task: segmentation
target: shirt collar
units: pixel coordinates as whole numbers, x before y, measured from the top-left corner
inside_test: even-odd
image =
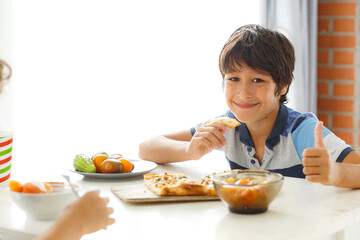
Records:
[[[270,149],[272,150],[275,145],[279,143],[281,134],[285,129],[287,121],[288,115],[287,107],[285,105],[281,104],[280,103],[278,115],[273,128],[269,136],[266,141],[266,146]],[[240,126],[236,127],[235,131],[239,131],[240,135],[240,141],[246,145],[251,147],[255,147],[247,127],[245,123],[241,122]],[[231,117],[235,118],[234,114],[232,112],[228,111],[228,116]]]

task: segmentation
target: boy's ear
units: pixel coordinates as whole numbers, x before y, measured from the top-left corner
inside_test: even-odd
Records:
[[[287,85],[283,87],[280,92],[280,95],[282,95],[286,94],[288,89],[289,85]]]

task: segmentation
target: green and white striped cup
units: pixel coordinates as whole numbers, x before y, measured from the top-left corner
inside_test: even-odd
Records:
[[[13,137],[13,133],[8,131],[0,131],[0,186],[7,186],[10,178],[11,169],[12,155]]]

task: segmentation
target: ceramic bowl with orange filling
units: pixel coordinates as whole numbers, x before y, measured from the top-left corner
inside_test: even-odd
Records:
[[[40,220],[51,220],[55,219],[60,216],[60,215],[67,205],[71,203],[77,199],[74,193],[73,193],[69,184],[61,182],[36,182],[34,181],[23,184],[13,180],[9,182],[10,197],[15,204],[26,213],[27,216],[33,219]],[[79,186],[73,183],[73,185],[77,192],[79,190]]]
[[[263,170],[232,170],[219,173],[213,175],[212,178],[217,194],[228,207],[231,212],[247,214],[260,213],[267,211],[270,203],[273,201],[278,194],[282,186],[284,178],[281,174],[271,172]]]

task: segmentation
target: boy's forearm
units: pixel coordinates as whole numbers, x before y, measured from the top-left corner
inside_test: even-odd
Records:
[[[189,160],[191,160],[186,151],[188,146],[189,142],[185,141],[179,141],[170,139],[163,136],[157,136],[140,144],[139,149],[139,157],[142,159],[152,161],[158,163],[162,163],[179,162]]]
[[[336,171],[334,185],[338,187],[351,188],[360,188],[360,164],[352,164],[340,163],[336,163],[335,168],[336,166]]]

